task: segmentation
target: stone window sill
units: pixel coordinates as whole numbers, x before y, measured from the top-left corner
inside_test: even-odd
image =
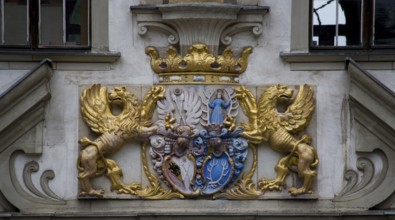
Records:
[[[77,62],[81,63],[85,62],[102,63],[111,63],[117,61],[122,54],[119,52],[102,52],[80,51],[0,51],[0,62],[14,61],[17,62],[28,62],[41,61],[46,58],[50,59],[54,62]]]
[[[360,63],[364,68],[372,70],[395,70],[395,51],[391,50],[392,51],[322,51],[300,52],[280,52],[280,57],[286,62],[290,63],[291,70],[345,70],[345,63],[346,58],[350,58]]]

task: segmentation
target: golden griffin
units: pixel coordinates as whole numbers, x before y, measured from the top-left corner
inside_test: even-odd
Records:
[[[314,109],[314,93],[312,88],[307,85],[301,85],[297,96],[292,100],[293,94],[293,90],[283,85],[276,85],[268,88],[262,93],[257,106],[254,96],[250,91],[243,87],[236,89],[236,95],[239,100],[243,111],[248,118],[249,122],[243,124],[244,129],[243,136],[252,142],[257,144],[263,141],[267,142],[273,150],[286,155],[280,159],[275,168],[277,176],[274,180],[260,179],[258,184],[261,191],[272,190],[280,190],[285,184],[285,179],[290,171],[297,172],[299,176],[303,178],[303,185],[298,188],[293,187],[288,190],[291,195],[296,195],[312,193],[312,184],[317,173],[314,169],[318,164],[318,159],[316,151],[311,145],[311,137],[307,135],[303,135],[300,139],[294,137],[306,128],[311,120]],[[278,112],[278,106],[284,104],[288,106],[284,112]]]
[[[216,56],[210,53],[206,45],[198,44],[191,46],[188,54],[182,56],[173,48],[169,48],[166,57],[161,58],[155,48],[148,47],[146,51],[151,57],[151,67],[158,75],[159,86],[152,87],[140,104],[137,97],[124,87],[116,87],[108,92],[106,88],[96,83],[83,91],[80,102],[82,119],[98,137],[92,140],[85,136],[78,141],[82,146],[77,163],[79,180],[81,191],[80,196],[104,197],[104,189],[94,189],[91,182],[94,177],[105,174],[111,181],[111,190],[146,199],[165,199],[198,197],[218,199],[256,199],[269,190],[282,190],[286,185],[286,177],[291,172],[295,172],[303,179],[303,184],[296,184],[287,191],[293,196],[312,193],[313,184],[317,174],[318,156],[312,145],[312,138],[304,132],[312,118],[315,106],[313,88],[307,85],[299,86],[298,94],[294,95],[294,90],[284,85],[270,86],[262,93],[257,101],[252,93],[244,87],[239,87],[239,75],[246,70],[248,64],[247,59],[253,49],[245,48],[239,58],[234,57],[231,49],[225,49],[222,55]],[[122,170],[108,155],[117,151],[133,138],[141,139],[141,165],[149,185],[143,187],[141,183],[124,184],[122,180]],[[277,177],[273,179],[260,178],[256,183],[254,176],[258,166],[258,145],[264,141],[274,150],[284,155],[275,166]],[[238,123],[240,108],[249,121],[244,123]],[[156,121],[152,121],[154,113]],[[252,162],[246,163],[249,158]]]
[[[134,191],[140,188],[140,184],[134,184],[126,185],[121,182],[122,171],[115,161],[106,157],[107,154],[116,152],[130,139],[138,137],[146,137],[153,134],[158,130],[157,126],[149,126],[150,119],[156,106],[157,100],[163,98],[164,88],[160,86],[151,88],[141,107],[136,96],[128,91],[125,87],[116,87],[108,93],[106,88],[99,84],[95,84],[84,90],[81,96],[81,110],[82,118],[92,131],[100,135],[98,138],[92,141],[87,137],[83,137],[79,141],[83,148],[79,155],[77,164],[79,173],[78,176],[81,188],[80,196],[96,196],[101,197],[104,193],[103,189],[96,190],[92,187],[90,179],[96,176],[106,174],[111,181],[111,190],[116,190],[120,193],[125,193],[136,194]],[[119,106],[123,109],[116,117],[112,112],[113,106]]]

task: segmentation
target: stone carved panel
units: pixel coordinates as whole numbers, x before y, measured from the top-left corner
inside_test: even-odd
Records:
[[[301,138],[299,148],[294,152],[285,149],[280,151],[288,152],[277,166],[284,168],[280,171],[276,168],[279,176],[275,180],[259,179],[259,185],[252,179],[257,167],[257,159],[256,144],[262,141],[262,136],[268,135],[269,144],[273,144],[274,149],[280,147],[275,143],[276,133],[260,134],[260,130],[255,130],[253,125],[257,123],[247,107],[247,102],[255,102],[252,94],[244,101],[249,90],[233,86],[196,86],[168,85],[160,96],[163,96],[156,104],[156,122],[150,123],[157,130],[144,138],[149,142],[142,142],[141,149],[141,156],[144,174],[148,179],[148,186],[144,187],[142,183],[135,182],[130,184],[124,184],[120,174],[124,173],[116,163],[116,161],[107,161],[108,164],[100,165],[101,162],[96,162],[97,166],[109,166],[104,173],[112,181],[111,190],[132,195],[142,198],[157,199],[200,197],[239,199],[259,198],[265,191],[280,190],[286,185],[285,180],[288,173],[295,170],[288,170],[287,166],[294,166],[287,161],[298,164],[298,158],[289,159],[297,151],[306,149],[309,140],[307,136]],[[318,161],[314,161],[309,167],[313,169],[311,178],[301,183],[295,191],[291,188],[289,193],[296,195],[310,193],[315,175],[313,170]],[[91,188],[82,188],[81,198],[88,198],[95,196],[110,198],[117,198],[109,195],[108,188],[101,191],[96,191]],[[291,90],[284,86],[284,94],[296,100],[293,105],[299,102],[297,96],[292,96]],[[299,96],[307,96],[303,90],[310,91],[310,87],[302,85]],[[242,118],[249,120],[247,127],[239,126]],[[104,154],[96,160],[106,159],[112,154]],[[266,89],[266,93],[271,90],[277,91],[277,86],[273,86]],[[84,175],[84,170],[79,168],[80,175]],[[82,157],[78,167],[83,167]],[[89,90],[95,89],[96,85],[86,89]],[[153,112],[144,108],[143,112]],[[293,117],[289,109],[288,117]],[[80,180],[81,186],[85,187],[84,183]],[[311,156],[317,155],[313,151]],[[262,111],[266,107],[261,106]],[[243,110],[246,115],[242,116]],[[290,138],[294,138],[285,133]]]
[[[150,89],[140,104],[134,94],[128,91],[126,87],[115,87],[110,90],[98,83],[84,89],[81,95],[81,113],[85,123],[98,135],[94,138],[83,137],[78,141],[82,146],[77,163],[79,173],[78,177],[81,188],[80,198],[108,197],[105,189],[97,189],[91,184],[97,175],[106,175],[111,182],[111,189],[121,193],[148,199],[162,199],[200,197],[204,198],[251,199],[257,198],[267,191],[282,190],[286,184],[285,180],[289,173],[294,172],[298,174],[302,184],[289,188],[289,193],[294,196],[312,194],[313,184],[317,174],[318,157],[310,135],[301,133],[308,126],[313,114],[315,106],[313,86],[302,85],[296,90],[284,85],[273,85],[266,88],[257,100],[251,91],[234,81],[220,81],[220,77],[236,77],[246,70],[251,49],[247,47],[239,59],[234,57],[232,50],[228,49],[220,57],[210,54],[207,46],[202,44],[194,44],[185,56],[178,55],[171,47],[166,58],[159,58],[156,48],[147,48],[146,52],[151,56],[152,69],[162,77],[169,76],[169,80],[165,80]],[[123,183],[121,170],[116,161],[108,158],[109,153],[118,151],[127,141],[138,138],[141,142],[141,158],[144,173],[148,181],[148,187],[138,182],[127,184]],[[276,166],[277,177],[273,179],[260,178],[258,182],[254,181],[253,177],[257,169],[257,147],[262,142],[266,142],[274,150],[284,154]],[[115,106],[121,106],[120,112],[115,114],[110,110]],[[202,80],[185,80],[191,77],[200,76]],[[243,124],[239,120],[243,117],[247,119]],[[284,110],[278,111],[281,104]],[[250,167],[244,167],[248,161]],[[157,119],[153,120],[155,112]]]

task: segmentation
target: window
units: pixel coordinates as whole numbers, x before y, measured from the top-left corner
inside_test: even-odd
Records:
[[[332,48],[336,47],[343,48],[366,48],[364,49],[395,47],[395,0],[312,0],[312,26],[310,48]]]
[[[34,49],[41,48],[86,48],[90,46],[89,25],[89,0],[0,0],[0,22],[1,40],[0,47],[23,48],[30,48]]]

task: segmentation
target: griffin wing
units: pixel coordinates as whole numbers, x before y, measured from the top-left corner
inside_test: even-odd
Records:
[[[299,91],[296,97],[293,102],[289,105],[284,114],[283,112],[284,117],[278,116],[279,124],[291,133],[297,133],[301,131],[307,127],[312,117],[313,112],[315,108],[314,99],[314,92],[313,88],[305,84],[299,86]]]
[[[115,116],[112,114],[107,97],[107,88],[103,87],[99,84],[94,84],[89,88],[84,90],[80,98],[81,111],[82,117],[85,122],[90,128],[93,131],[101,134],[107,132],[111,128],[113,123],[115,120]]]

